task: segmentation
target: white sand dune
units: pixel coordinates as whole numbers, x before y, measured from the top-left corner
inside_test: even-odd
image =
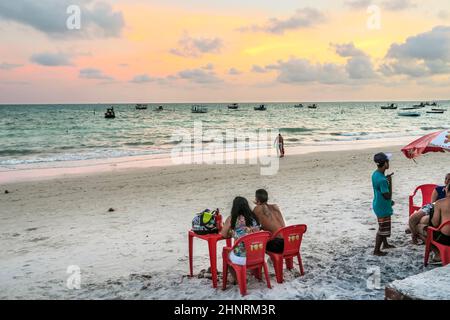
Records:
[[[227,291],[213,289],[209,278],[187,278],[188,268],[187,233],[194,213],[206,208],[220,208],[227,217],[234,196],[241,195],[252,201],[256,188],[267,188],[271,201],[280,204],[288,224],[306,223],[309,227],[302,246],[302,254],[306,275],[300,278],[297,270],[285,273],[285,283],[277,284],[271,268],[273,290],[268,288],[250,276],[247,299],[384,299],[384,286],[389,282],[425,271],[422,263],[424,246],[411,246],[409,236],[404,233],[407,216],[408,194],[419,184],[432,182],[441,183],[445,173],[449,171],[446,155],[431,154],[419,159],[418,164],[404,158],[397,147],[390,147],[395,157],[391,165],[394,172],[394,197],[396,201],[392,242],[398,247],[390,251],[388,256],[380,258],[372,255],[375,234],[376,220],[371,210],[372,193],[370,177],[374,167],[372,155],[380,150],[335,151],[292,156],[282,160],[278,175],[261,177],[258,166],[179,166],[144,168],[1,185],[0,228],[0,299],[80,299],[240,299],[238,287],[229,284]],[[196,275],[208,267],[207,244],[197,239],[195,243],[194,271]],[[81,290],[71,290],[66,287],[68,265],[78,265],[81,269]],[[368,267],[380,267],[381,275],[381,290],[367,289]],[[224,244],[219,244],[218,257]],[[11,192],[5,195],[2,189],[7,189]],[[219,258],[219,271],[222,266]]]

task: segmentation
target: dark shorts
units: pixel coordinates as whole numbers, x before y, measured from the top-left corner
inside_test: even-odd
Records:
[[[266,248],[266,252],[267,251],[275,253],[282,253],[284,249],[284,240],[281,238],[276,238],[267,242]]]
[[[377,234],[380,236],[386,237],[390,237],[391,235],[391,217],[387,217],[383,218],[378,218],[379,229],[378,230]]]
[[[433,237],[435,241],[443,245],[450,246],[450,236],[444,234],[440,232],[435,232]]]

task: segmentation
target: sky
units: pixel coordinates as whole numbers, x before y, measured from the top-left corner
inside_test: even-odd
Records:
[[[3,0],[0,4],[0,104],[26,103],[147,103],[172,102],[259,102],[429,100],[450,99],[450,5],[448,0],[302,0],[188,0]]]

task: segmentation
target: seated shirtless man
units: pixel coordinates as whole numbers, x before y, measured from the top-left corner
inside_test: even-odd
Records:
[[[260,223],[262,229],[269,232],[273,234],[277,232],[281,228],[285,227],[285,222],[281,212],[279,208],[276,204],[268,204],[268,195],[267,191],[263,189],[258,189],[255,194],[255,202],[256,206],[253,211],[255,215]],[[274,239],[267,242],[266,250],[271,252],[278,253],[282,253],[284,249],[284,241],[280,236]]]

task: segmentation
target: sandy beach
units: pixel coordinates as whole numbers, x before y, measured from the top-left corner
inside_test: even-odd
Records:
[[[285,272],[285,284],[275,283],[273,267],[269,266],[273,289],[267,289],[263,283],[251,278],[246,299],[383,299],[385,284],[425,271],[422,262],[424,247],[410,244],[410,238],[404,231],[407,218],[408,195],[417,185],[425,183],[440,183],[449,167],[440,154],[429,154],[419,159],[417,163],[406,159],[395,145],[381,150],[393,152],[395,214],[391,242],[397,246],[385,257],[374,257],[372,253],[377,223],[371,208],[372,194],[370,176],[374,168],[371,156],[380,149],[370,149],[322,152],[289,156],[281,161],[278,175],[261,177],[258,165],[188,165],[127,169],[96,174],[81,174],[73,176],[2,184],[0,191],[1,212],[0,234],[2,245],[0,249],[0,299],[76,299],[80,298],[95,299],[239,299],[240,295],[237,286],[230,285],[226,291],[212,289],[211,280],[197,276],[208,267],[207,245],[197,239],[194,244],[194,278],[188,278],[188,259],[187,232],[194,214],[206,208],[220,208],[224,216],[228,216],[233,198],[239,194],[252,200],[256,188],[267,188],[270,202],[279,203],[288,224],[308,224],[308,231],[304,238],[302,252],[306,275],[300,278],[298,271]],[[66,287],[69,265],[79,266],[81,273],[81,290],[71,290]],[[381,274],[381,290],[367,289],[368,269],[372,267],[379,267]],[[222,264],[219,258],[218,266],[220,272]],[[218,247],[219,256],[223,242]]]

